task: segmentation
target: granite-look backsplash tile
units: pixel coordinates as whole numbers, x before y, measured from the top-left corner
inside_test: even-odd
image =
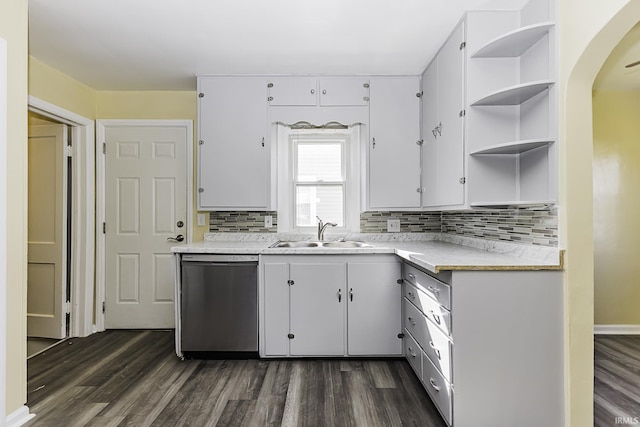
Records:
[[[441,212],[409,212],[393,211],[389,212],[377,211],[371,211],[360,213],[360,233],[382,233],[387,232],[387,220],[394,219],[400,220],[400,232],[420,233],[427,232],[441,232]]]
[[[237,211],[212,211],[210,214],[210,232],[224,232],[247,233],[277,233],[277,211],[257,211],[253,212]],[[273,226],[269,228],[264,227],[264,216],[271,216],[272,220]]]
[[[493,240],[508,241],[516,243],[558,247],[558,223],[557,208],[522,208],[520,209],[507,209],[462,211],[442,212],[442,226],[441,230],[443,233],[454,234]]]

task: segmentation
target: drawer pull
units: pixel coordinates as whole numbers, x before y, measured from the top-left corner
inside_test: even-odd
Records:
[[[434,345],[433,341],[429,341],[430,348],[431,347],[434,351],[439,361],[440,359],[441,361],[441,357],[439,349]]]
[[[435,314],[433,310],[429,310],[430,313],[434,319],[434,320],[439,326],[441,323],[440,316],[436,314]]]
[[[411,347],[408,347],[409,352],[412,357],[414,358],[416,357],[416,353],[414,353]]]
[[[432,286],[428,286],[427,289],[431,292],[437,295],[439,295],[440,291],[441,290],[437,288]]]
[[[431,386],[438,392],[440,391],[440,387],[438,386],[433,378],[429,378],[431,379],[429,381]]]
[[[408,293],[408,295],[411,299],[415,300],[416,298],[415,294],[409,291],[408,291],[407,295]]]
[[[415,326],[416,324],[416,323],[412,317],[408,317],[408,321],[412,324],[411,325]]]

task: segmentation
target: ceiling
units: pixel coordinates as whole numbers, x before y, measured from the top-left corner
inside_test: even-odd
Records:
[[[519,9],[527,0],[213,0],[29,0],[29,49],[32,56],[96,90],[195,90],[195,75],[202,74],[420,74],[467,9]]]
[[[640,65],[630,68],[625,68],[626,65],[640,60],[640,23],[637,23],[625,36],[611,53],[603,65],[594,82],[594,89],[599,90],[640,90]]]

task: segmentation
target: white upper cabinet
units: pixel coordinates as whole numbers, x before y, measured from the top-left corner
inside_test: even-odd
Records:
[[[414,208],[420,208],[421,191],[420,174],[420,99],[418,95],[420,91],[419,77],[381,77],[371,78],[370,127],[368,149],[367,209],[378,209],[382,210]]]
[[[317,79],[313,77],[282,77],[269,79],[267,84],[268,90],[268,100],[270,106],[316,106],[318,97],[317,94]]]
[[[267,94],[266,77],[198,77],[198,131],[198,210],[264,210],[270,208],[269,152],[269,145],[266,120],[267,116]]]
[[[319,79],[320,101],[320,106],[366,106],[369,102],[369,77],[328,77]]]
[[[464,22],[456,28],[422,76],[423,107],[422,112],[422,133],[424,137],[422,185],[424,189],[423,207],[460,207],[465,201],[464,138]]]

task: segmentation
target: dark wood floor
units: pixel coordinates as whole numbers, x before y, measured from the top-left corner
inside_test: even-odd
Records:
[[[418,426],[446,426],[405,360],[178,360],[173,351],[173,331],[109,331],[80,339],[71,339],[28,360],[28,407],[37,416],[26,426],[250,426]]]
[[[595,349],[594,380],[594,425],[600,427],[607,427],[617,425],[630,425],[640,424],[640,336],[596,335],[594,345]]]

